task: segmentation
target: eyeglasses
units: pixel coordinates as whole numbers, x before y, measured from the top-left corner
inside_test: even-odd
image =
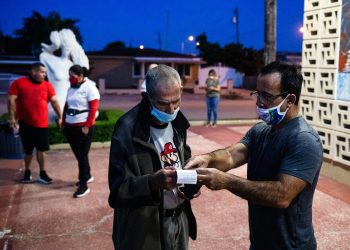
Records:
[[[257,97],[261,102],[266,103],[271,103],[276,99],[281,96],[288,94],[288,92],[284,92],[277,95],[273,95],[266,92],[265,92],[253,91],[255,92],[251,92],[250,95],[253,96],[253,95]]]

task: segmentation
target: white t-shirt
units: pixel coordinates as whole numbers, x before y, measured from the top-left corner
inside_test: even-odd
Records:
[[[167,166],[172,166],[178,169],[182,169],[182,165],[180,159],[177,148],[175,146],[173,139],[174,134],[172,124],[169,122],[167,127],[162,129],[156,128],[151,126],[150,133],[154,142],[156,148],[159,154],[161,162],[163,168]],[[183,201],[183,199],[180,199],[177,194],[177,187],[171,191],[164,190],[164,209],[171,209],[175,208],[180,205]]]
[[[66,100],[68,109],[83,110],[89,110],[89,103],[87,102],[94,100],[99,100],[100,99],[100,95],[95,83],[89,79],[85,77],[85,82],[78,88],[69,88],[67,94],[67,98]],[[71,116],[67,114],[66,115],[65,121],[70,124],[86,122],[88,117],[88,112],[82,112],[84,113],[77,114],[73,116]]]

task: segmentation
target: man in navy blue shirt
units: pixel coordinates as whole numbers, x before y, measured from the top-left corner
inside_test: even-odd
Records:
[[[197,168],[198,181],[213,190],[226,189],[248,201],[251,250],[294,249],[316,249],[317,245],[312,224],[312,205],[314,193],[323,159],[323,151],[320,139],[316,131],[308,125],[304,118],[300,116],[298,106],[302,83],[302,77],[295,66],[273,62],[262,69],[257,82],[257,90],[251,94],[257,97],[256,105],[258,113],[263,122],[257,124],[250,129],[239,143],[226,148],[192,158],[185,168]],[[247,162],[247,180],[227,172],[232,169],[241,166]]]

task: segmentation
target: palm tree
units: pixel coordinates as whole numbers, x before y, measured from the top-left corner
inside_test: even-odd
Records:
[[[80,21],[77,19],[72,19],[68,18],[63,20],[58,12],[50,12],[47,17],[43,16],[38,11],[33,11],[31,17],[25,18],[23,20],[23,27],[15,31],[14,33],[19,39],[23,39],[27,40],[31,47],[32,54],[39,55],[41,51],[41,42],[50,43],[49,39],[51,31],[58,30],[65,28],[71,29],[74,33],[79,43],[82,43],[82,37],[79,28],[75,25]]]

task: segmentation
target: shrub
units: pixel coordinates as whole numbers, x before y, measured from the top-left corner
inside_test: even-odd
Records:
[[[95,128],[95,132],[92,139],[93,142],[99,142],[110,141],[116,121],[124,114],[124,112],[120,110],[100,110],[99,115],[96,121]],[[63,134],[61,130],[57,128],[55,124],[50,124],[49,129],[49,140],[50,144],[68,143],[67,142],[67,141]]]
[[[99,142],[110,141],[116,121],[125,113],[120,110],[100,110],[99,115],[96,121],[95,132],[93,138],[93,142]],[[54,144],[67,143],[67,141],[63,134],[62,130],[57,128],[55,124],[49,124],[49,143]],[[8,120],[8,114],[3,114],[0,118],[0,120]]]

